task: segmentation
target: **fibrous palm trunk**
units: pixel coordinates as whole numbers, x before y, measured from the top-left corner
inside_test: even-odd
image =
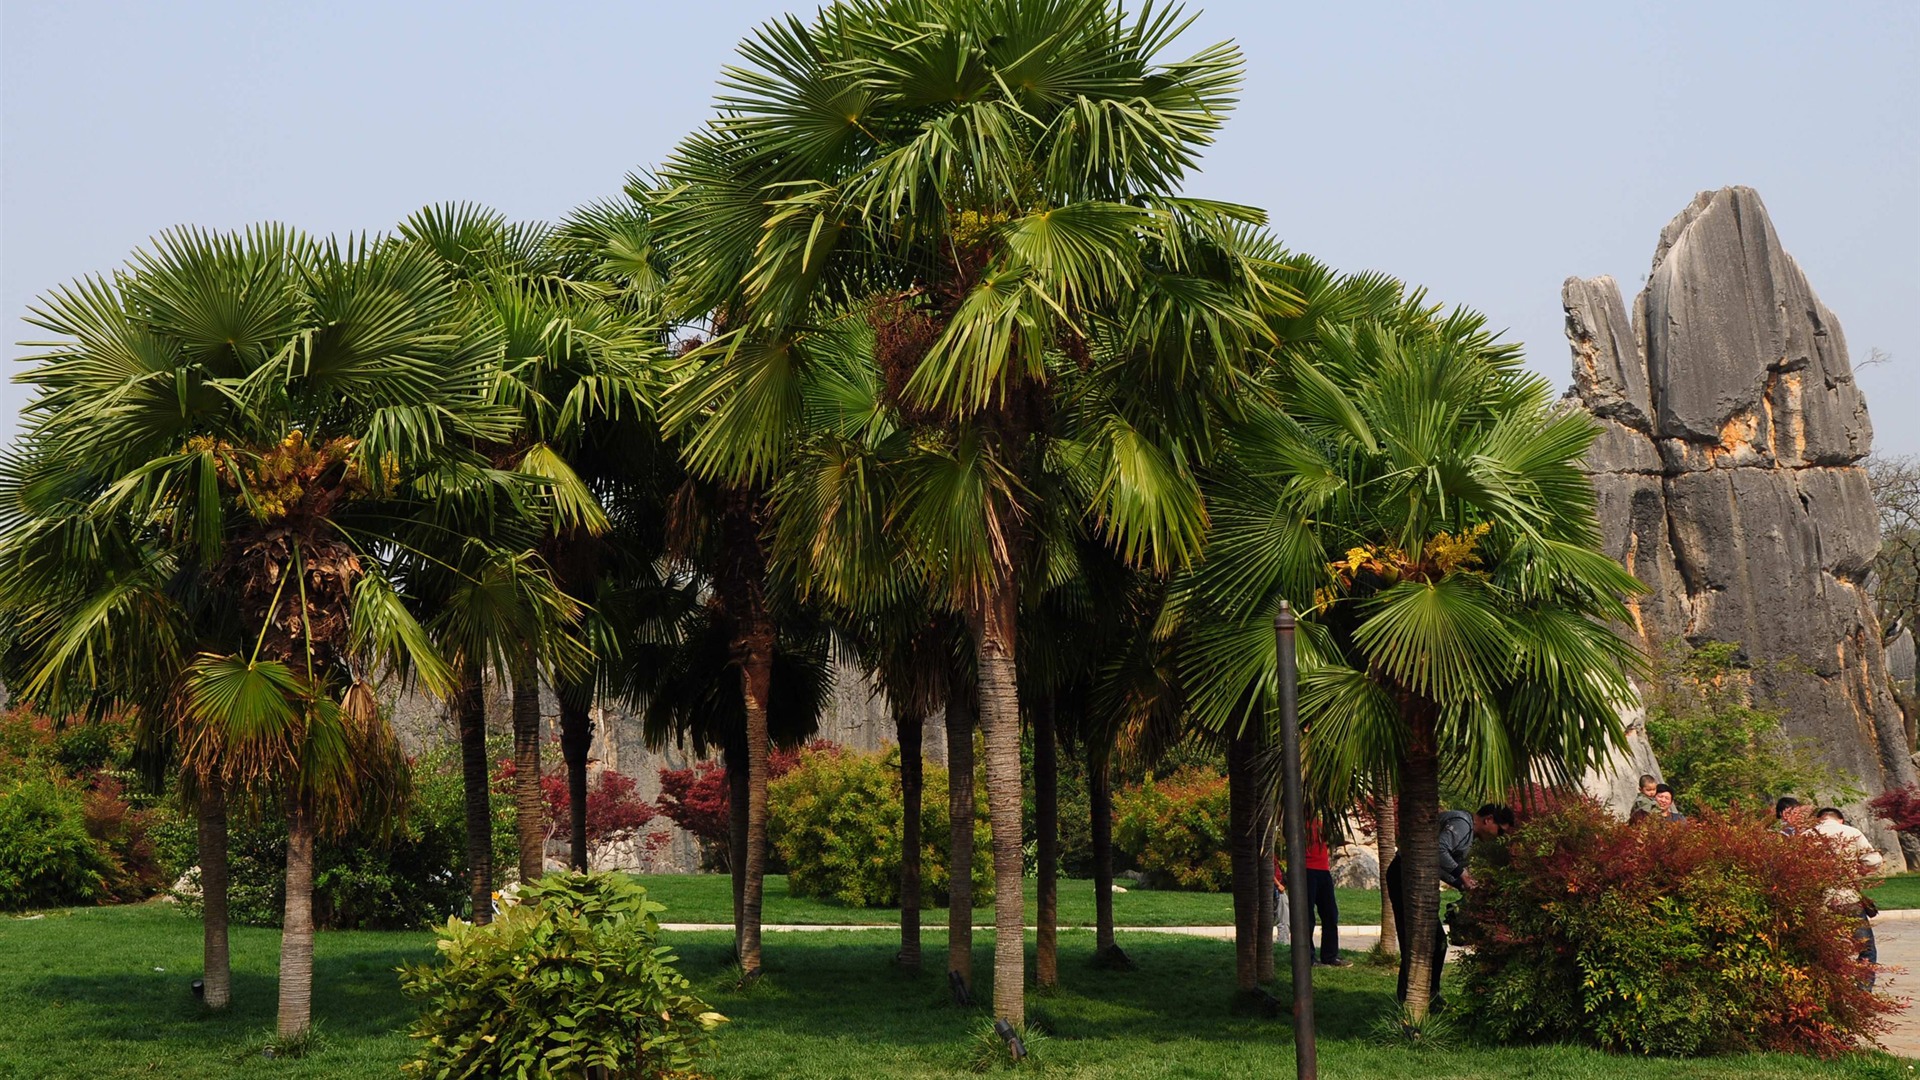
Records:
[[[1439,770],[1435,726],[1435,711],[1431,703],[1410,694],[1401,695],[1401,713],[1409,734],[1408,747],[1402,775],[1402,846],[1399,852],[1404,889],[1404,911],[1409,923],[1407,947],[1410,954],[1401,957],[1408,974],[1405,1005],[1408,1016],[1416,1023],[1425,1019],[1430,1005],[1433,950],[1438,926],[1438,838]]]
[[[1272,889],[1272,867],[1258,867],[1257,801],[1254,790],[1253,762],[1254,744],[1250,737],[1241,734],[1228,740],[1226,758],[1229,792],[1229,847],[1235,928],[1236,966],[1236,991],[1248,996],[1258,989],[1258,929],[1260,901],[1257,889]]]
[[[1090,741],[1088,747],[1088,776],[1096,919],[1096,961],[1106,965],[1125,964],[1128,959],[1115,943],[1113,898],[1114,880],[1112,834],[1113,817],[1109,749],[1097,746]]]
[[[1398,850],[1399,822],[1397,800],[1390,791],[1380,795],[1376,827],[1376,838],[1378,862],[1381,873],[1381,936],[1380,940],[1382,953],[1395,956],[1398,952],[1397,930],[1391,902],[1385,882],[1385,870],[1390,865]]]
[[[948,754],[948,792],[950,825],[948,853],[949,900],[948,911],[948,972],[959,976],[964,986],[972,987],[972,869],[975,784],[973,688],[957,677],[949,693],[945,721]]]
[[[1271,983],[1275,977],[1275,958],[1274,954],[1277,901],[1274,888],[1269,885],[1253,890],[1258,904],[1256,924],[1256,980],[1262,983]],[[1276,816],[1270,797],[1261,797],[1256,814],[1256,826],[1259,843],[1255,861],[1256,867],[1272,868],[1275,864],[1275,834]],[[1292,948],[1307,948],[1311,943],[1294,942]]]
[[[537,670],[530,656],[522,653],[512,673],[512,716],[515,814],[519,878],[527,884],[540,878],[545,870],[546,806],[541,784],[540,725],[540,690]]]
[[[774,631],[762,608],[762,617],[752,629],[742,635],[741,678],[746,707],[747,809],[739,959],[743,972],[750,976],[761,970],[761,928],[764,877],[768,842],[767,805],[769,733],[768,714]]]
[[[1015,661],[1017,592],[1010,574],[992,586],[975,621],[977,670],[986,763],[986,778],[994,874],[995,937],[993,1011],[996,1018],[1023,1025],[1025,977],[1022,816],[1024,786],[1020,757],[1020,713]]]
[[[569,863],[574,870],[584,872],[590,868],[586,822],[588,775],[588,757],[592,739],[591,688],[572,685],[559,693],[562,754],[567,774],[569,815]]]
[[[466,852],[473,923],[484,925],[491,921],[492,908],[493,848],[490,785],[486,748],[484,684],[480,667],[473,661],[462,666],[461,679],[453,703],[460,738],[464,801]]]
[[[738,960],[744,934],[745,918],[746,854],[748,840],[748,800],[749,784],[745,745],[743,741],[729,743],[724,755],[728,787],[729,823],[728,862],[733,905],[734,937],[734,957]]]
[[[287,814],[288,840],[285,895],[278,989],[277,1038],[288,1039],[300,1036],[311,1026],[314,931],[312,908],[315,845],[314,824],[311,811],[296,801]]]
[[[746,768],[745,829],[740,850],[737,959],[746,977],[756,976],[762,968],[761,923],[764,872],[768,839],[767,804],[770,690],[776,627],[765,596],[766,563],[761,544],[760,495],[747,487],[728,490],[720,522],[724,547],[717,583],[721,602],[732,623],[731,655],[740,675],[745,721],[743,755]]]
[[[210,1009],[223,1009],[230,1003],[231,993],[228,929],[228,852],[227,819],[224,788],[218,777],[201,777],[198,805],[198,849],[203,921],[203,1002]]]
[[[898,708],[896,719],[901,764],[902,820],[902,854],[900,883],[901,943],[895,962],[910,969],[919,969],[922,958],[921,934],[922,864],[923,718],[916,708]]]
[[[1050,698],[1035,712],[1033,732],[1037,861],[1037,909],[1036,986],[1046,988],[1057,986],[1058,775],[1054,704]]]

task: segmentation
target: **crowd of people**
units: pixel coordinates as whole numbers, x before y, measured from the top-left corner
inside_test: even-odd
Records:
[[[1516,819],[1511,807],[1489,803],[1475,811],[1445,810],[1439,816],[1438,872],[1441,882],[1464,893],[1474,885],[1467,858],[1475,839],[1501,837],[1515,829]],[[1884,859],[1868,838],[1837,807],[1812,807],[1791,796],[1779,798],[1774,807],[1775,829],[1786,835],[1815,835],[1829,838],[1868,872],[1878,869]],[[1329,850],[1317,821],[1309,823],[1305,859],[1309,895],[1295,901],[1310,905],[1309,928],[1320,926],[1320,940],[1315,964],[1344,967],[1352,963],[1339,956],[1339,915]],[[1382,874],[1394,920],[1400,959],[1397,997],[1405,1001],[1409,977],[1410,933],[1401,856],[1396,854]],[[1677,806],[1673,788],[1652,775],[1642,775],[1628,821],[1685,822],[1686,816]],[[1848,888],[1828,898],[1835,907],[1856,915],[1855,939],[1860,959],[1870,964],[1878,963],[1872,919],[1879,913],[1872,899]],[[1430,992],[1439,1004],[1441,977],[1449,946],[1444,918],[1436,929],[1432,955]],[[1287,926],[1283,864],[1276,858],[1273,877],[1280,910],[1279,926]],[[1865,978],[1870,987],[1874,977],[1870,972]]]

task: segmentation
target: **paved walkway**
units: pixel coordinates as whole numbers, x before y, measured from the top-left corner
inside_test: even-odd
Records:
[[[1874,923],[1880,965],[1892,969],[1880,976],[1879,988],[1902,998],[1920,1000],[1920,910],[1885,911]],[[1890,1052],[1905,1058],[1920,1058],[1920,1008],[1909,1007],[1894,1017],[1895,1028],[1881,1040]],[[1235,929],[1230,926],[1171,926],[1167,927],[1117,927],[1117,934],[1168,933],[1230,941]],[[898,923],[862,925],[768,924],[762,926],[763,932],[898,931]],[[1341,926],[1340,943],[1343,949],[1363,950],[1371,948],[1380,938],[1379,925]],[[732,931],[732,924],[663,923],[661,928],[672,931]],[[1091,927],[1061,927],[1060,933],[1093,932]],[[944,931],[944,923],[925,923],[924,930]],[[992,925],[975,925],[975,931],[992,933]]]

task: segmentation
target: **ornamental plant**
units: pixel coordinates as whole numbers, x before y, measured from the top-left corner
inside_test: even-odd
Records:
[[[789,895],[830,898],[852,906],[890,907],[899,905],[903,810],[897,748],[870,754],[811,747],[801,751],[797,765],[768,789],[770,838],[787,869]],[[949,902],[949,807],[943,798],[922,800],[922,877],[924,896],[937,906]],[[976,783],[971,882],[976,906],[991,901],[994,885],[990,860],[990,830],[981,787]],[[928,767],[923,781],[929,790],[946,790],[946,771]]]
[[[1193,768],[1183,768],[1162,781],[1149,774],[1140,786],[1115,793],[1115,842],[1153,882],[1182,889],[1215,892],[1225,891],[1231,883],[1231,869],[1227,841],[1229,810],[1228,778]]]
[[[1834,891],[1865,887],[1865,872],[1826,838],[1773,832],[1763,816],[1703,811],[1682,827],[1655,822],[1622,825],[1591,800],[1579,800],[1525,823],[1505,844],[1475,844],[1475,885],[1465,900],[1466,994],[1477,1022],[1501,1041],[1578,1041],[1610,1050],[1680,1056],[1751,1050],[1837,1055],[1885,1029],[1897,1003],[1866,988],[1869,967],[1856,959],[1855,917],[1828,902]]]
[[[522,890],[518,901],[483,926],[452,918],[437,931],[440,962],[402,968],[402,988],[424,1006],[410,1033],[420,1044],[419,1057],[404,1067],[414,1077],[599,1077],[638,1080],[692,1075],[715,1028],[726,1019],[692,994],[689,982],[674,969],[679,957],[660,944],[657,915],[665,906],[646,900],[646,890],[624,873],[553,873]]]
[[[703,866],[715,869],[729,869],[728,846],[730,841],[731,817],[728,772],[724,762],[709,758],[681,769],[661,768],[659,774],[661,792],[654,805],[659,813],[694,836],[701,845]],[[770,782],[782,778],[799,763],[802,749],[775,747],[768,752],[767,765]],[[815,751],[833,750],[834,744],[826,740],[813,740],[803,749]]]

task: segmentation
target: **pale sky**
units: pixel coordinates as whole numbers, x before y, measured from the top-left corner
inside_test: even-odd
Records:
[[[1920,454],[1920,27],[1920,2],[1612,1],[1601,3],[1299,4],[1212,0],[1180,44],[1187,53],[1231,37],[1247,54],[1244,100],[1188,191],[1266,207],[1279,237],[1343,270],[1381,270],[1428,288],[1435,299],[1477,307],[1527,345],[1531,365],[1564,385],[1569,367],[1558,296],[1564,277],[1612,273],[1631,294],[1644,278],[1659,230],[1698,190],[1745,183],[1762,193],[1782,239],[1843,325],[1856,365],[1877,348],[1893,359],[1861,371],[1882,451]],[[318,233],[386,229],[425,203],[473,199],[517,218],[555,219],[577,204],[617,193],[625,173],[650,167],[709,112],[715,78],[750,27],[787,9],[810,14],[814,5],[757,0],[686,3],[128,3],[0,1],[0,311],[8,344],[38,333],[20,320],[32,298],[81,274],[111,269],[156,231],[185,222],[224,230],[271,218]],[[0,386],[0,439],[13,432],[21,388]]]

